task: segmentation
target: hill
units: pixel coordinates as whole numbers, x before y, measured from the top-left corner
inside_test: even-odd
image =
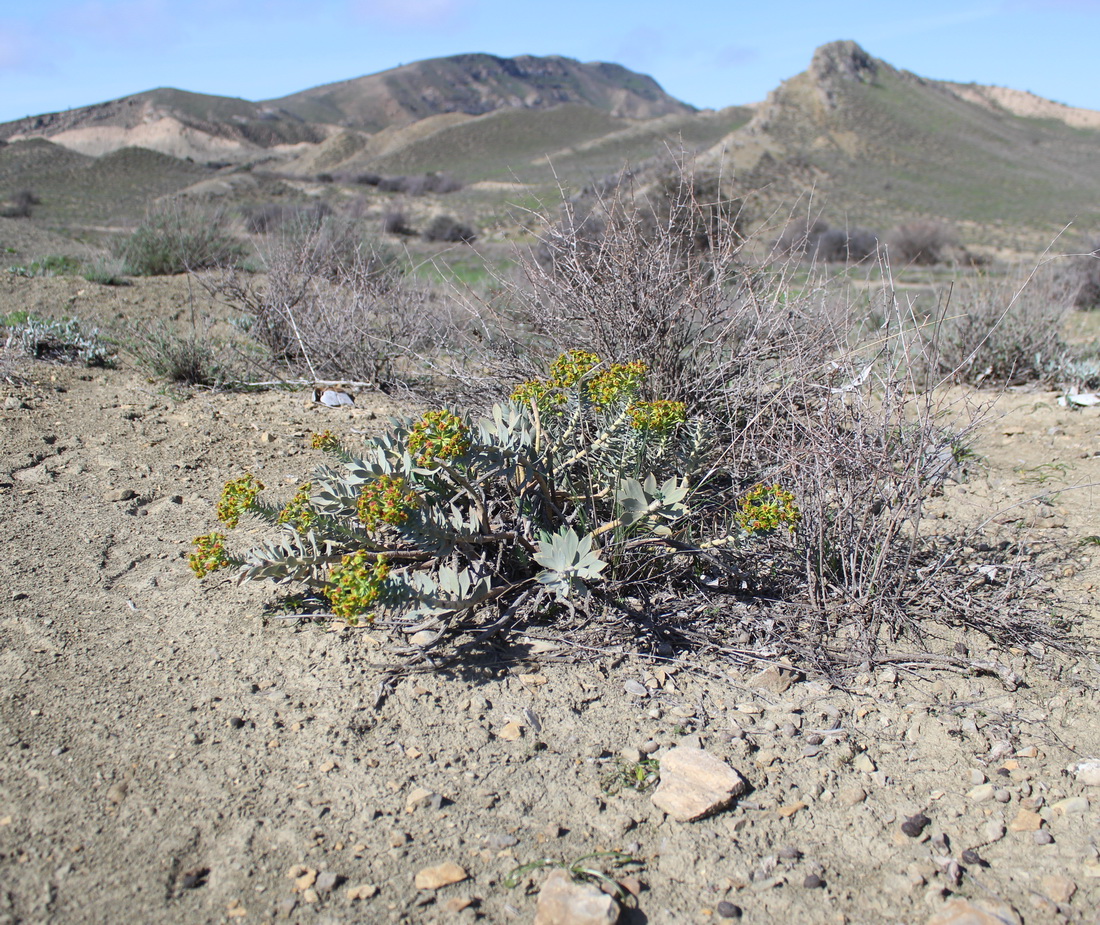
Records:
[[[720,175],[734,196],[751,196],[756,219],[786,215],[802,198],[832,226],[862,226],[881,233],[901,221],[930,218],[955,225],[967,243],[1008,249],[1046,245],[1069,224],[1093,235],[1100,221],[1100,114],[1064,106],[1019,90],[933,80],[900,70],[848,40],[819,47],[806,71],[782,83],[760,105],[699,112],[667,95],[653,79],[612,64],[579,62],[558,56],[503,58],[478,53],[433,59],[260,102],[162,88],[80,109],[0,124],[0,201],[30,190],[41,200],[32,219],[54,230],[132,225],[155,198],[180,193],[213,198],[242,211],[323,199],[327,208],[374,216],[410,210],[425,220],[444,210],[507,235],[508,201],[551,201],[560,189],[581,188],[630,164],[638,184],[659,180],[669,150],[694,154],[699,171]],[[445,172],[467,187],[447,200],[403,197],[415,184],[377,185],[377,180]]]
[[[337,133],[372,134],[446,114],[482,115],[501,110],[545,111],[564,105],[580,105],[613,119],[651,119],[671,114],[686,115],[695,110],[665,93],[652,78],[609,63],[583,63],[557,56],[500,58],[485,54],[469,54],[424,61],[343,82],[324,85],[264,103],[162,88],[87,107],[26,118],[0,125],[0,141],[43,137],[80,153],[97,156],[126,147],[143,147],[176,157],[204,161],[239,162],[288,153],[287,148],[320,144]]]
[[[1100,220],[1100,114],[1076,110],[1015,91],[930,80],[896,68],[870,55],[854,42],[837,42],[818,48],[808,70],[782,83],[759,108],[750,122],[718,143],[704,159],[712,166],[729,159],[742,171],[756,172],[789,202],[794,194],[811,190],[835,222],[846,220],[881,226],[902,217],[930,217],[1003,229],[1029,227],[1049,238],[1071,222],[1095,227]]]
[[[309,121],[355,128],[371,132],[445,113],[483,114],[504,109],[546,110],[565,104],[582,104],[617,118],[643,119],[692,112],[693,108],[667,95],[653,78],[607,62],[582,63],[561,56],[501,58],[486,54],[467,54],[427,60],[343,82],[325,85],[281,98],[267,101],[267,105]]]

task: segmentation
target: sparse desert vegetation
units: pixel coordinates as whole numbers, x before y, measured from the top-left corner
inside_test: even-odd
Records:
[[[1098,408],[1097,285],[1095,132],[1001,113],[838,42],[756,109],[696,114],[629,72],[468,55],[399,70],[385,109],[353,89],[287,96],[281,109],[166,90],[135,97],[218,139],[219,161],[130,148],[81,155],[39,136],[0,145],[0,353],[5,441],[0,497],[5,536],[1,727],[8,741],[0,795],[0,920],[110,921],[140,913],[151,922],[331,918],[420,922],[531,919],[548,884],[599,886],[611,920],[923,921],[956,907],[1013,921],[1084,921],[1096,906],[1097,666]],[[469,88],[470,67],[484,70],[481,97],[405,125],[380,121],[421,99],[417,89]],[[697,814],[668,799],[678,773],[705,764],[732,784]],[[503,104],[505,76],[543,87],[540,67],[568,82],[569,100],[548,109]],[[913,153],[932,135],[945,159],[932,173]],[[978,140],[1002,145],[1003,157],[982,174]],[[77,110],[55,117],[59,129],[82,124]]]

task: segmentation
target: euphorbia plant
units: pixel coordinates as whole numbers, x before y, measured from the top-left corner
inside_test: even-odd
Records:
[[[302,581],[328,599],[333,614],[353,624],[385,612],[409,630],[452,627],[492,604],[513,616],[521,603],[550,598],[574,607],[648,577],[648,566],[669,556],[717,558],[728,555],[751,535],[798,523],[794,499],[777,486],[754,495],[738,510],[729,479],[707,478],[703,466],[707,454],[700,424],[689,419],[681,402],[642,399],[646,369],[642,363],[604,364],[594,354],[573,350],[553,362],[548,379],[528,381],[479,421],[452,410],[433,410],[411,421],[395,422],[389,433],[369,440],[359,453],[345,448],[329,433],[314,435],[312,444],[332,456],[282,509],[261,502],[262,485],[250,475],[228,482],[217,513],[229,527],[247,510],[282,527],[276,536],[240,555],[227,553],[221,533],[199,538],[192,566],[200,576],[222,567],[235,569],[243,580]]]

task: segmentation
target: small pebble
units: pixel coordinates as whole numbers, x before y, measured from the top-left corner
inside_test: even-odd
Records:
[[[1002,788],[995,791],[993,795],[995,801],[1002,803],[1008,803],[1011,799],[1011,793],[1007,790]]]
[[[240,717],[235,716],[229,719],[228,723],[231,728],[236,729],[240,729],[245,725],[245,721]]]
[[[654,740],[648,740],[638,747],[638,751],[643,755],[650,755],[659,750],[660,744]]]
[[[723,900],[717,904],[716,910],[718,915],[723,918],[734,919],[741,918],[743,913],[740,907],[728,901]]]
[[[823,738],[820,734],[813,733],[805,737],[807,744],[812,745],[821,745],[823,742]]]
[[[928,817],[922,814],[918,814],[908,818],[902,823],[901,828],[902,832],[907,836],[911,838],[918,838],[930,823]]]
[[[978,853],[975,849],[965,849],[961,857],[963,863],[973,866],[988,867],[989,865]]]
[[[807,889],[818,889],[825,886],[825,881],[817,875],[812,873],[805,876],[803,883],[803,887]]]
[[[1034,842],[1039,846],[1053,844],[1054,839],[1050,832],[1044,830],[1040,830],[1033,833]]]
[[[325,871],[318,876],[314,886],[315,890],[320,894],[330,892],[338,886],[345,879],[340,875],[331,871]]]
[[[791,846],[783,846],[778,852],[779,857],[785,860],[797,860],[802,857],[802,852],[797,847]]]

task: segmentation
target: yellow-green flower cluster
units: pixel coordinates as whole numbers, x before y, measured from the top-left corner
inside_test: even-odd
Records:
[[[263,484],[249,472],[241,477],[230,481],[225,484],[220,500],[216,507],[216,516],[227,526],[232,528],[238,525],[241,514],[250,508],[255,499],[264,488]]]
[[[628,409],[634,429],[660,434],[668,433],[678,424],[686,422],[686,407],[683,402],[667,400],[658,400],[645,402],[633,402]]]
[[[601,362],[600,358],[594,353],[574,349],[568,351],[560,356],[551,364],[549,386],[557,388],[569,388],[576,385],[583,377]]]
[[[563,391],[576,386],[602,362],[597,355],[588,351],[570,350],[557,358],[551,365],[549,380],[529,380],[519,385],[512,393],[512,400],[525,405],[533,400],[540,410],[545,412],[566,402]],[[639,389],[647,372],[647,366],[640,360],[625,364],[613,364],[607,369],[592,376],[583,386],[585,394],[598,406],[606,406],[631,395]]]
[[[766,485],[760,484],[753,488],[743,499],[735,516],[738,524],[748,533],[765,533],[773,531],[783,526],[793,533],[801,519],[801,514],[798,508],[793,494],[779,485]]]
[[[213,572],[228,567],[230,564],[224,544],[225,536],[215,531],[207,535],[196,537],[194,541],[195,548],[189,557],[189,566],[196,576],[200,579]]]
[[[308,530],[316,518],[315,512],[310,508],[309,503],[312,492],[312,483],[304,483],[299,488],[297,492],[280,512],[277,519],[277,524],[288,524],[298,531],[303,533]]]
[[[379,599],[383,585],[390,573],[390,567],[385,557],[376,557],[365,551],[361,550],[344,556],[340,564],[332,569],[326,587],[326,592],[335,615],[344,618],[349,624],[358,624],[360,616],[367,612]],[[367,619],[374,619],[372,614]]]
[[[633,361],[626,364],[614,364],[604,371],[593,377],[586,385],[587,392],[594,404],[602,407],[616,402],[635,393],[640,387],[646,375],[647,368],[643,361]]]
[[[364,486],[357,501],[357,512],[360,519],[371,532],[385,524],[399,527],[419,505],[419,497],[409,486],[405,479],[399,476],[382,475]]]
[[[325,431],[318,433],[312,433],[311,438],[310,445],[312,449],[318,449],[327,452],[331,452],[339,448],[340,444],[338,437],[330,430],[326,429]]]
[[[516,387],[511,396],[513,402],[527,406],[533,401],[540,411],[544,412],[565,402],[565,396],[561,391],[556,389],[548,382],[541,380],[528,380]]]
[[[412,426],[408,441],[408,448],[419,466],[428,466],[434,461],[445,462],[465,454],[470,449],[469,429],[459,416],[449,411],[440,410],[428,412]]]

